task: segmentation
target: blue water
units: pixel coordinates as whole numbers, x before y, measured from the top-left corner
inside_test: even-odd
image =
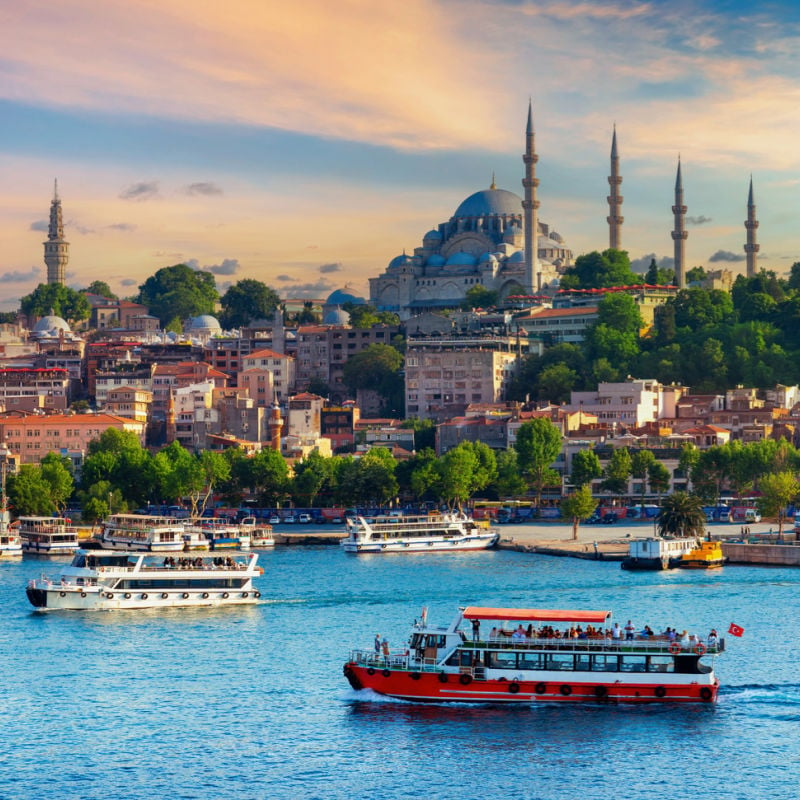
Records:
[[[592,798],[795,798],[800,769],[800,678],[795,647],[800,570],[730,566],[715,572],[627,573],[614,564],[500,551],[443,555],[351,557],[332,547],[289,547],[262,554],[261,606],[238,609],[142,612],[33,612],[24,594],[26,579],[57,568],[53,562],[0,563],[0,721],[0,798],[114,799],[197,798],[571,798],[580,793]],[[533,706],[529,707],[431,706],[391,701],[351,689],[340,672],[350,647],[370,647],[376,632],[400,647],[423,604],[428,605],[430,622],[448,624],[459,604],[612,609],[617,620],[707,633],[712,626],[725,631],[732,620],[746,628],[743,639],[727,637],[728,651],[716,663],[723,686],[716,706]]]

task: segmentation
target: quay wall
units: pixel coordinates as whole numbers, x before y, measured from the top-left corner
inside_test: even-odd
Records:
[[[800,566],[800,545],[764,544],[734,543],[722,542],[723,553],[731,564],[752,564],[786,566]]]

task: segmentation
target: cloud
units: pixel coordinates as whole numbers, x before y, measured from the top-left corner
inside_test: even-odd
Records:
[[[674,259],[671,257],[663,256],[659,257],[653,252],[644,255],[636,259],[631,259],[631,268],[633,272],[640,273],[646,273],[650,266],[652,260],[655,259],[658,267],[662,269],[672,269],[674,265]]]
[[[337,272],[341,271],[342,267],[341,263],[327,263],[329,264],[324,264],[319,267],[319,273],[325,274]]]
[[[47,220],[38,220],[31,223],[28,229],[32,231],[44,232],[48,232],[49,228],[49,224]]]
[[[704,215],[697,216],[688,216],[685,218],[687,223],[694,226],[698,226],[706,224],[712,222],[712,218]]]
[[[127,232],[135,231],[138,227],[134,224],[126,223],[115,223],[107,226],[107,228],[120,231]]]
[[[324,278],[312,283],[298,284],[284,287],[281,293],[283,297],[294,299],[316,299],[322,296],[329,294],[333,288],[332,284]]]
[[[708,260],[712,263],[721,262],[739,262],[747,260],[745,254],[739,254],[729,251],[722,250],[720,249],[711,255]]]
[[[158,181],[151,181],[147,182],[138,182],[130,185],[119,194],[119,198],[125,200],[131,200],[141,202],[152,199],[158,196],[159,186]]]
[[[139,284],[138,280],[131,278],[125,278],[120,281],[121,286],[134,286]]]
[[[86,235],[93,234],[95,231],[73,220],[68,220],[65,224],[65,226],[68,230],[76,232],[81,235]]]
[[[20,283],[29,281],[36,278],[41,273],[41,269],[37,267],[33,267],[27,272],[16,270],[0,274],[0,283]]]
[[[224,259],[221,264],[208,266],[204,267],[204,270],[209,271],[216,275],[234,275],[240,269],[240,265],[238,259]]]
[[[197,182],[188,185],[183,188],[183,193],[190,196],[204,196],[223,195],[223,189],[213,182]]]
[[[295,280],[295,278],[294,277],[287,274],[281,274],[276,276],[276,280],[282,282],[290,282]]]

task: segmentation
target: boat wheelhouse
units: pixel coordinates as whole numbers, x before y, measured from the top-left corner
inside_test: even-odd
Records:
[[[77,528],[71,525],[71,520],[62,517],[24,516],[19,518],[19,527],[18,531],[22,544],[23,553],[47,556],[58,556],[71,555],[79,548],[78,533]]]
[[[447,512],[421,515],[383,516],[368,518],[362,516],[348,517],[346,524],[347,537],[340,542],[345,552],[358,554],[369,553],[448,552],[486,549],[495,546],[500,538],[498,532],[477,522],[463,513]]]
[[[721,567],[725,563],[725,558],[720,542],[715,541],[696,542],[695,548],[683,555],[678,565],[680,568],[701,569],[709,569]]]
[[[250,547],[261,549],[275,547],[275,541],[272,526],[254,517],[250,516],[242,519],[239,524],[241,532],[250,537]]]
[[[99,549],[79,549],[70,565],[64,567],[55,579],[44,577],[29,581],[26,592],[31,604],[40,609],[96,610],[215,606],[253,604],[260,598],[260,593],[253,585],[253,579],[263,572],[257,565],[257,554],[241,554],[193,556],[165,556],[141,552],[137,553]]]
[[[179,552],[184,550],[184,521],[173,517],[130,514],[113,514],[103,523],[100,540],[101,546],[112,549],[153,552]]]
[[[634,539],[629,542],[629,554],[621,563],[621,568],[628,570],[664,570],[678,567],[682,557],[694,549],[697,543],[696,539],[691,537],[675,538],[650,537],[642,539]]]
[[[424,612],[422,622],[414,622],[407,649],[387,653],[370,650],[352,650],[343,671],[354,690],[369,689],[383,695],[411,701],[489,703],[576,702],[714,702],[719,684],[712,666],[701,661],[704,655],[713,658],[724,650],[724,641],[715,637],[685,643],[658,636],[628,640],[612,638],[611,612],[560,610],[463,607],[447,628],[428,626]],[[468,623],[466,631],[460,629],[463,621]]]

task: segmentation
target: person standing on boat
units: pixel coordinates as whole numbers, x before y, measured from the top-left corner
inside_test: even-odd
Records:
[[[388,667],[390,659],[390,650],[388,638],[384,637],[381,643],[381,647],[384,658],[385,663]]]
[[[624,629],[625,631],[625,637],[626,641],[634,639],[635,631],[635,627],[630,619],[629,619]]]
[[[618,622],[615,622],[612,628],[611,635],[613,641],[619,641],[622,637],[622,632]]]
[[[375,635],[374,644],[374,649],[375,653],[379,655],[381,652],[381,638],[379,633]]]
[[[479,641],[480,635],[480,620],[476,618],[471,620],[473,641],[475,642]]]

